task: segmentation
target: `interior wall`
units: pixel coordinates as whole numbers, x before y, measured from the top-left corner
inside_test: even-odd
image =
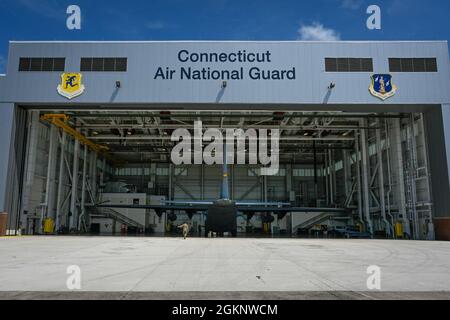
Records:
[[[0,103],[0,110],[1,114],[0,121],[0,136],[2,137],[0,140],[0,150],[6,151],[0,153],[0,212],[7,212],[6,202],[5,204],[6,193],[8,189],[7,186],[8,171],[9,157],[9,152],[8,152],[11,148],[14,113],[14,104],[10,103]]]
[[[431,174],[432,189],[434,208],[434,215],[436,218],[449,217],[450,219],[450,190],[449,171],[445,146],[446,144],[445,140],[443,114],[441,109],[433,109],[426,113],[425,117],[429,155],[430,168]]]
[[[6,175],[5,187],[7,187],[3,205],[4,209],[8,214],[8,224],[7,228],[14,234],[18,232],[20,221],[21,198],[23,183],[24,166],[25,162],[26,148],[27,128],[26,124],[27,118],[27,112],[23,109],[9,105],[10,109],[5,111],[6,117],[6,121],[11,121],[10,125],[5,123],[6,129],[11,132],[5,136],[7,142],[9,137],[10,145],[3,150],[9,150],[9,153],[5,152],[8,157],[7,164],[7,169],[4,171]]]
[[[450,118],[448,106],[441,108],[437,108],[429,111],[425,114],[425,118],[429,155],[433,202],[436,233],[436,238],[442,240],[450,240],[450,196],[450,180],[448,151],[446,147],[450,142],[446,140],[446,136],[450,136],[450,127],[449,123]]]

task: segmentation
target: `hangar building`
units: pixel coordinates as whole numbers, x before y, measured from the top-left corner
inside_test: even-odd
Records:
[[[197,232],[204,223],[205,214],[190,215],[185,212],[156,212],[144,209],[120,209],[97,208],[99,202],[138,205],[168,201],[196,201],[217,199],[221,194],[222,166],[201,164],[173,164],[170,156],[174,143],[170,138],[175,129],[184,128],[191,132],[195,121],[202,121],[203,128],[279,129],[280,168],[275,175],[260,175],[256,164],[229,165],[229,198],[239,201],[284,202],[303,208],[335,208],[337,211],[290,213],[264,222],[258,214],[237,216],[238,232],[295,235],[354,226],[374,237],[450,240],[450,68],[447,42],[263,42],[179,41],[174,42],[10,42],[6,75],[0,76],[0,209],[6,222],[6,234],[81,233],[144,233],[169,234],[174,226],[189,220]]]

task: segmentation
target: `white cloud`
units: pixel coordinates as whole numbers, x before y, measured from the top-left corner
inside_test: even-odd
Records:
[[[302,25],[298,31],[300,40],[311,41],[340,41],[340,35],[336,30],[326,28],[321,24],[317,22],[312,23],[314,24],[308,25]]]
[[[362,6],[363,2],[362,0],[342,0],[341,2],[341,6],[346,9],[349,9],[354,10],[358,9]]]

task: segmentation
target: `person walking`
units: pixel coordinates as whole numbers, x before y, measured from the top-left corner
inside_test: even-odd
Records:
[[[182,230],[183,236],[185,240],[189,232],[190,227],[188,223],[184,223],[184,224],[178,226],[178,228],[181,228]]]

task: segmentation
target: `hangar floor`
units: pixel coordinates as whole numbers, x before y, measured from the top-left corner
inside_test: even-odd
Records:
[[[205,298],[204,292],[212,292],[208,298],[239,298],[272,297],[278,299],[304,299],[313,298],[336,299],[374,299],[383,298],[396,299],[419,298],[434,299],[450,297],[450,242],[393,241],[389,240],[243,239],[151,238],[85,237],[30,237],[0,238],[0,249],[2,256],[0,263],[0,298],[67,298],[71,297],[90,298],[179,298],[186,299]],[[81,290],[72,294],[66,287],[67,276],[66,269],[71,265],[78,265],[81,270]],[[381,291],[368,291],[366,283],[368,277],[367,268],[372,265],[381,267]]]

